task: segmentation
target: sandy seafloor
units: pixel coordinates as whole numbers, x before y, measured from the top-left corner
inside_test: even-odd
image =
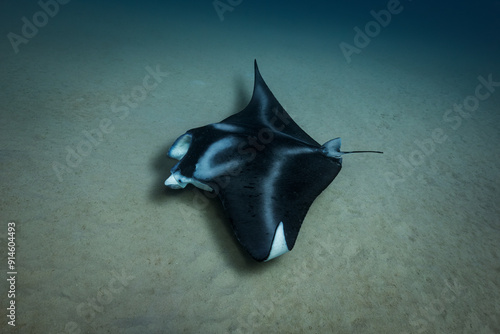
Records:
[[[482,78],[500,82],[499,27],[491,18],[499,16],[499,3],[485,1],[478,10],[462,9],[461,16],[446,8],[434,13],[424,2],[410,2],[348,63],[340,50],[339,42],[353,43],[355,25],[362,27],[371,20],[370,10],[384,9],[387,2],[374,2],[342,11],[344,3],[329,11],[319,1],[298,9],[284,3],[272,5],[244,1],[219,18],[210,0],[174,6],[151,2],[139,4],[98,4],[71,0],[15,52],[6,34],[22,34],[23,16],[30,21],[41,8],[34,0],[15,5],[2,4],[0,72],[1,274],[1,333],[500,333],[500,203],[499,140],[500,86],[479,87]],[[206,200],[193,186],[181,191],[165,191],[163,184],[175,162],[165,156],[172,142],[188,129],[216,122],[242,109],[252,95],[254,57],[270,89],[298,124],[320,143],[341,135],[344,150],[383,150],[385,155],[346,155],[341,173],[310,207],[293,251],[267,263],[256,263],[239,248],[219,202]],[[16,222],[16,275],[15,298],[7,298],[7,223]],[[6,324],[9,300],[16,300],[16,327]],[[149,71],[160,71],[157,82],[146,81],[151,86],[144,96],[143,83]],[[453,112],[454,105],[466,103],[471,112]],[[68,153],[72,150],[81,153],[80,159]],[[128,105],[121,99],[131,95]]]

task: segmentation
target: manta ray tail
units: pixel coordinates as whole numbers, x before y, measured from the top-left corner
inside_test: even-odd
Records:
[[[358,153],[382,153],[380,154],[384,153],[380,151],[340,151],[341,142],[341,138],[339,137],[326,142],[322,147],[321,147],[324,153],[329,157],[337,158],[341,158],[341,156],[345,154]]]

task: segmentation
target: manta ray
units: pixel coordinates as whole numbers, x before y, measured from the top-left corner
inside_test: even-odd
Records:
[[[168,152],[169,157],[180,161],[170,170],[171,174],[165,182],[166,186],[175,189],[185,188],[188,183],[219,197],[237,239],[245,250],[257,261],[268,261],[290,251],[294,246],[303,221],[312,203],[323,190],[335,179],[342,167],[342,156],[351,153],[383,153],[379,151],[340,151],[341,139],[335,138],[322,145],[317,142],[298,126],[277,100],[262,78],[255,59],[254,64],[255,79],[252,98],[243,110],[219,122],[189,130],[175,141]]]

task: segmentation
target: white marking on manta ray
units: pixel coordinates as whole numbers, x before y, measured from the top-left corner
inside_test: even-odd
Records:
[[[192,178],[186,177],[178,170],[170,175],[170,177],[166,180],[164,184],[169,187],[173,189],[178,189],[185,188],[187,184],[191,183],[195,186],[203,190],[212,191],[212,188]],[[174,159],[181,160],[185,155],[188,151],[192,141],[192,135],[189,134],[185,134],[177,139],[169,151],[168,155]]]
[[[284,233],[283,222],[282,223],[281,221],[276,230],[271,249],[270,253],[267,259],[263,260],[266,262],[285,253],[289,251],[286,241]]]
[[[173,158],[177,160],[181,160],[184,157],[188,150],[191,144],[192,140],[192,136],[189,134],[185,134],[183,135],[177,139],[169,151],[168,154],[171,158]]]
[[[172,174],[165,180],[164,184],[169,187],[173,189],[178,189],[185,188],[186,184],[184,184],[178,181],[177,180],[174,176],[174,174]]]
[[[272,222],[274,218],[272,214],[274,210],[275,190],[275,184],[280,175],[283,163],[287,156],[293,156],[299,154],[308,154],[313,153],[310,148],[289,148],[278,153],[285,159],[276,161],[272,166],[267,178],[269,181],[264,184],[263,194],[265,203],[264,216],[266,221]],[[285,253],[291,250],[288,247],[284,233],[283,221],[281,221],[276,230],[275,233],[269,256],[265,261],[268,261]]]
[[[227,132],[238,133],[240,133],[244,131],[244,128],[234,125],[230,124],[220,123],[213,123],[215,124],[211,124],[215,129]]]
[[[222,164],[213,162],[214,159],[217,154],[225,150],[236,147],[238,141],[236,137],[229,136],[219,140],[210,145],[199,159],[196,165],[195,171],[193,175],[196,179],[213,180],[218,176],[226,174],[238,167],[241,161],[237,159],[229,160]]]
[[[173,189],[178,189],[185,188],[189,183],[192,184],[198,188],[203,189],[201,190],[213,191],[213,189],[207,185],[196,180],[195,179],[186,177],[181,174],[180,171],[176,171],[176,172],[171,174],[169,178],[165,181],[165,185]]]

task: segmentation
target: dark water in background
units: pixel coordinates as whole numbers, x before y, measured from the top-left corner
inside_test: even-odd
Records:
[[[50,17],[45,25],[43,16],[38,16],[38,22],[42,23],[41,34],[47,25],[56,25],[59,12],[69,11],[68,7],[79,8],[82,14],[73,18],[72,23],[81,23],[101,25],[106,28],[105,22],[114,22],[122,16],[121,24],[127,25],[147,27],[152,20],[174,20],[179,22],[178,31],[195,31],[201,35],[205,34],[203,28],[219,24],[226,31],[239,22],[246,22],[248,33],[258,36],[265,32],[270,32],[281,27],[290,28],[290,34],[303,29],[309,33],[308,37],[321,36],[327,44],[339,44],[337,40],[329,38],[329,36],[341,36],[345,42],[352,44],[354,36],[353,28],[357,26],[364,31],[368,26],[375,39],[385,35],[397,37],[393,42],[397,43],[403,40],[422,40],[440,44],[444,49],[452,43],[466,50],[474,49],[479,53],[491,53],[498,52],[499,46],[498,42],[500,6],[499,2],[486,0],[478,1],[399,1],[302,1],[207,1],[200,0],[191,2],[147,1],[126,1],[86,2],[70,1],[56,9],[50,1],[46,2],[49,14],[55,14],[55,18]],[[2,2],[2,33],[13,32],[19,34],[22,16],[27,17],[32,23],[33,17],[42,7],[35,1]],[[95,22],[86,22],[86,17]],[[375,20],[377,24],[368,24]],[[87,43],[82,36],[82,43]],[[133,13],[132,17],[125,17]]]
[[[495,333],[500,331],[499,226],[500,171],[498,167],[500,123],[500,1],[177,1],[68,1],[1,1],[0,13],[0,247],[8,239],[4,222],[17,221],[18,232],[17,329],[6,324],[3,312],[0,331],[38,332],[153,333],[173,332],[242,333],[250,332],[381,333]],[[193,189],[164,194],[163,183],[174,163],[164,157],[173,140],[190,128],[218,121],[243,108],[252,93],[253,59],[257,58],[265,81],[291,115],[312,137],[322,142],[341,135],[346,149],[373,149],[385,151],[383,157],[361,156],[345,158],[343,171],[312,205],[293,251],[263,266],[252,262],[240,251],[217,202],[204,202]],[[153,91],[125,103],[123,97],[139,92],[149,68],[164,71]],[[7,262],[7,251],[1,251],[1,269]],[[2,296],[9,290],[4,279],[0,286]],[[453,109],[468,102],[470,111]]]

